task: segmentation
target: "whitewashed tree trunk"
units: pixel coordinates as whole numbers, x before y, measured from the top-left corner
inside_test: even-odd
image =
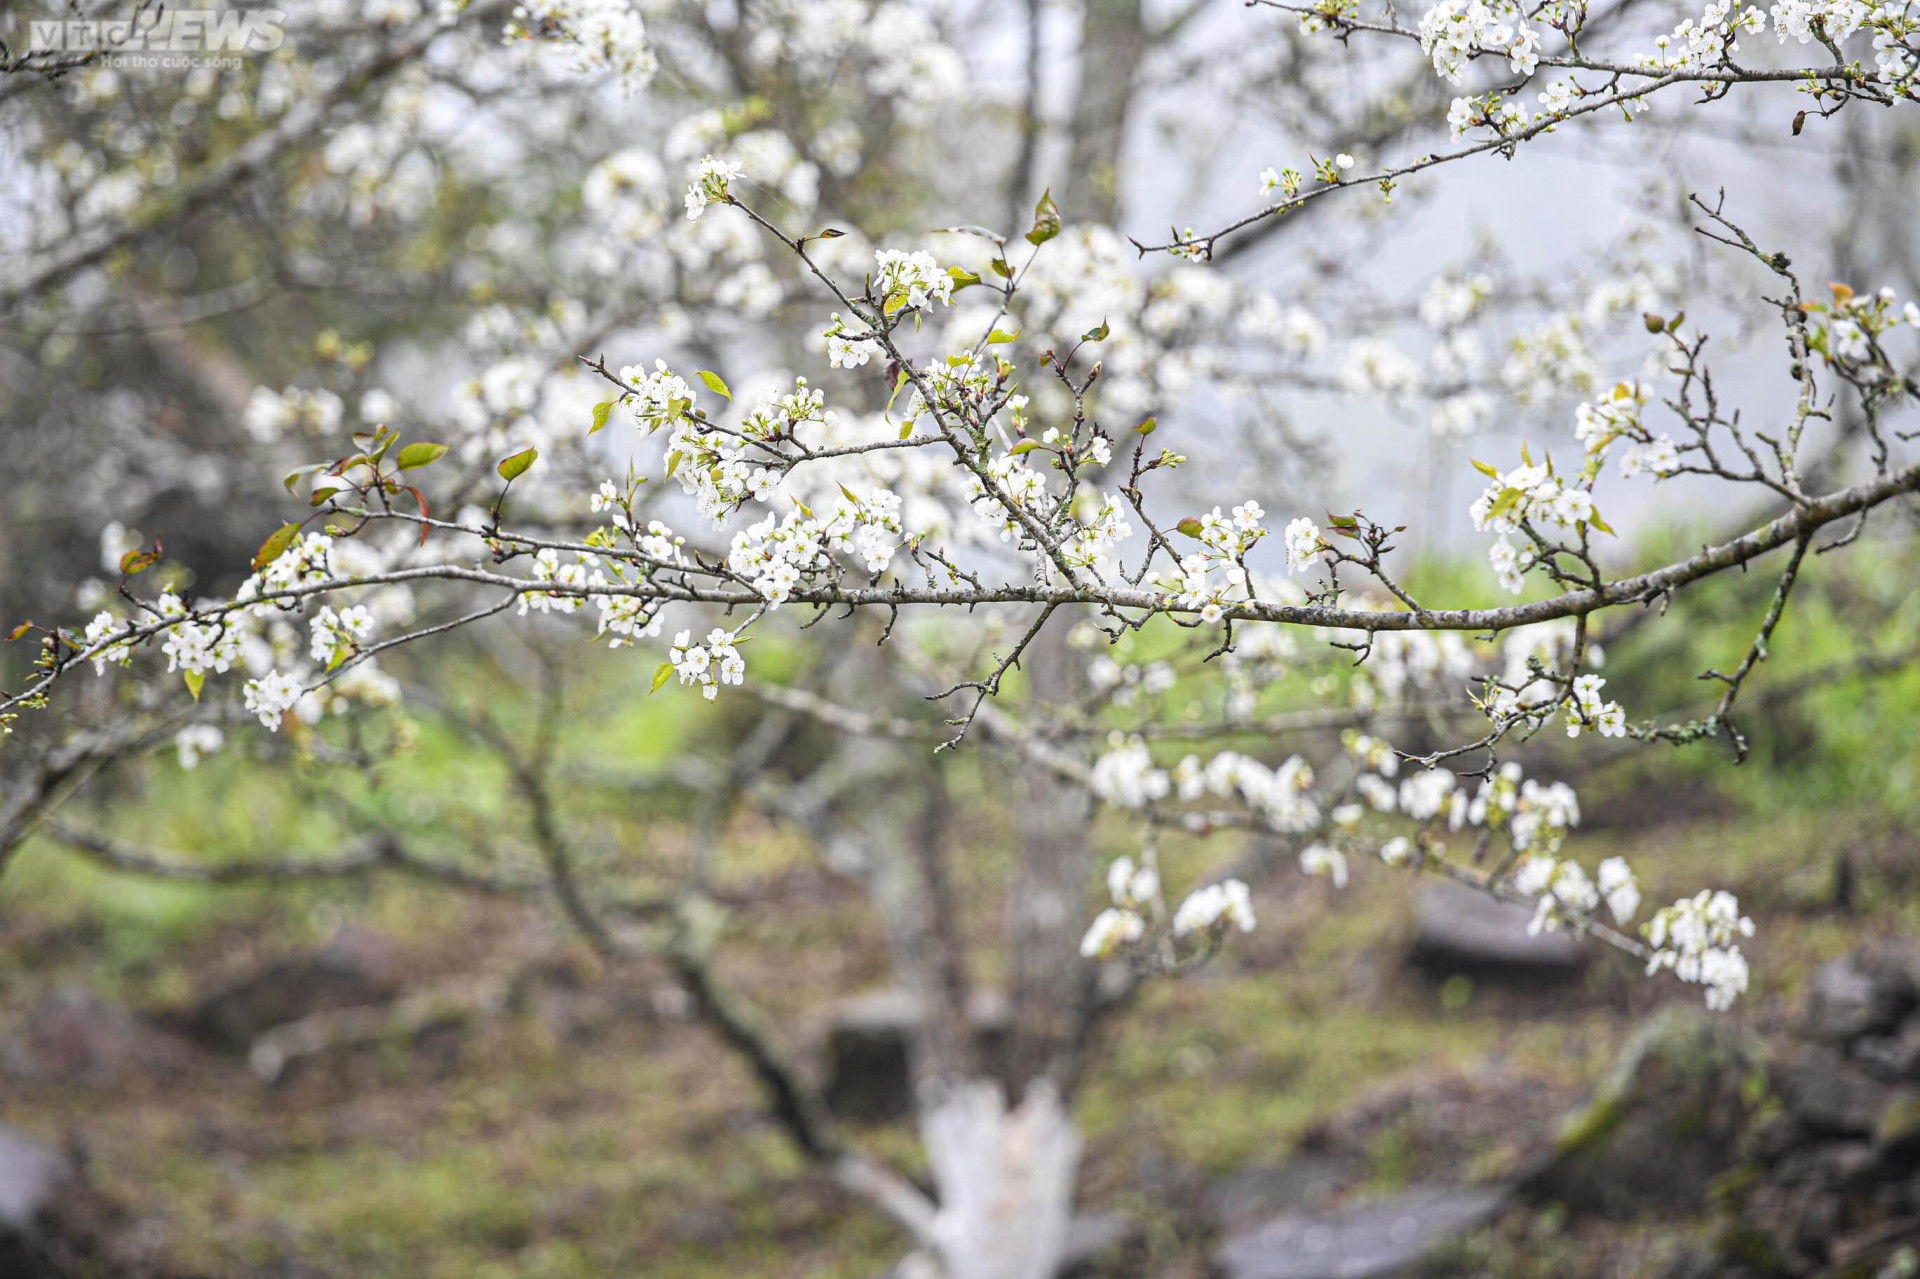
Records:
[[[976,1078],[946,1088],[922,1111],[921,1125],[940,1204],[934,1225],[940,1279],[1052,1279],[1061,1262],[1068,1239],[1082,1138],[1055,1086],[1044,1078],[1031,1082],[1020,1105],[1010,1109],[1001,1085]]]

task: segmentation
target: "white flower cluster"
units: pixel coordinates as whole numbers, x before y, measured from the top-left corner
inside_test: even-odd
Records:
[[[1514,100],[1494,91],[1485,95],[1456,97],[1451,102],[1447,116],[1451,137],[1456,140],[1463,138],[1474,128],[1487,127],[1503,137],[1527,124],[1526,111]]]
[[[586,72],[608,69],[618,73],[629,92],[644,86],[656,69],[656,58],[647,41],[643,19],[630,0],[525,0],[514,9],[504,32],[507,40],[537,39],[566,46],[576,53],[576,70]]]
[[[253,677],[245,684],[245,704],[271,729],[277,729],[286,710],[297,710],[303,722],[314,723],[327,712],[342,713],[354,702],[387,706],[399,700],[400,686],[368,658],[337,680],[326,698],[307,692],[310,674],[301,650],[299,631],[283,617],[297,610],[301,601],[263,598],[294,587],[355,578],[380,568],[382,556],[356,543],[338,549],[330,536],[310,532],[295,539],[277,557],[242,583],[230,607],[214,612],[217,601],[203,601],[196,616],[176,594],[164,591],[151,605],[162,652],[169,660],[168,670],[181,672],[197,699],[207,676],[242,667]],[[326,649],[330,659],[338,645],[358,645],[371,636],[376,621],[401,622],[411,615],[412,596],[405,587],[387,587],[369,592],[367,605],[349,605],[339,614],[323,606],[313,637],[330,636]],[[134,647],[125,637],[135,628],[103,610],[86,627],[87,646],[104,645],[90,657],[102,675],[108,663],[128,665]]]
[[[1422,323],[1437,332],[1449,331],[1463,324],[1477,312],[1492,292],[1492,282],[1486,275],[1477,273],[1470,276],[1439,274],[1433,277],[1418,303],[1417,310]]]
[[[1484,780],[1472,801],[1449,817],[1456,829],[1462,822],[1506,829],[1514,850],[1523,852],[1537,849],[1546,854],[1557,853],[1569,829],[1579,824],[1580,816],[1576,793],[1562,781],[1544,785],[1530,778],[1523,779],[1523,769],[1510,760],[1490,779]]]
[[[1233,751],[1222,751],[1203,764],[1197,755],[1186,756],[1172,772],[1180,800],[1191,801],[1209,793],[1222,798],[1240,798],[1273,829],[1288,834],[1310,829],[1318,822],[1320,809],[1308,794],[1315,781],[1310,763],[1298,756],[1291,756],[1277,768],[1269,768],[1260,761]]]
[[[374,619],[371,610],[364,605],[347,606],[337,613],[331,606],[323,605],[312,621],[310,654],[313,661],[325,668],[330,668],[344,661],[368,643],[374,631]]]
[[[1536,912],[1529,926],[1530,934],[1563,929],[1584,931],[1603,901],[1617,924],[1626,925],[1638,911],[1641,899],[1636,878],[1623,858],[1607,858],[1598,868],[1596,883],[1577,862],[1557,860],[1550,856],[1536,855],[1525,858],[1510,880],[1515,890],[1536,900]]]
[[[522,591],[519,597],[518,615],[526,616],[530,609],[543,613],[573,613],[585,607],[587,600],[582,592],[589,587],[607,585],[607,578],[599,570],[599,558],[589,553],[577,553],[573,563],[560,564],[558,552],[551,548],[542,548],[534,555],[529,575],[532,581],[554,583],[571,589],[569,593],[561,594],[538,590]],[[316,631],[316,650],[318,646],[318,635]]]
[[[1909,0],[1897,8],[1893,3],[1881,3],[1870,23],[1875,27],[1873,45],[1879,78],[1886,84],[1900,87],[1913,96],[1920,81],[1920,26],[1920,14]],[[1914,303],[1908,303],[1909,323],[1920,323],[1912,318]]]
[[[876,254],[876,271],[872,281],[872,295],[882,303],[884,312],[890,315],[904,309],[925,309],[931,299],[951,305],[954,279],[931,254],[924,251],[879,250]]]
[[[1303,516],[1288,523],[1283,539],[1286,550],[1286,572],[1311,572],[1315,566],[1327,562],[1327,540],[1321,537],[1318,524]]]
[[[1024,456],[1008,453],[991,459],[986,467],[993,490],[975,474],[969,473],[963,482],[969,504],[998,534],[1002,542],[1024,538],[1025,530],[1009,506],[1030,512],[1044,522],[1050,515],[1054,504],[1044,476],[1027,465]]]
[[[1383,398],[1391,401],[1407,398],[1420,384],[1420,366],[1389,340],[1377,337],[1363,337],[1350,342],[1339,372],[1342,385],[1349,394],[1359,398]]]
[[[745,663],[736,646],[739,634],[716,627],[707,634],[704,645],[691,644],[691,631],[685,630],[678,632],[669,653],[669,662],[683,685],[698,685],[707,700],[714,700],[721,684],[740,685],[744,680]]]
[[[1328,878],[1336,888],[1344,889],[1348,881],[1348,871],[1345,856],[1339,850],[1317,843],[1310,845],[1301,851],[1298,861],[1302,872],[1310,876]]]
[[[636,389],[627,398],[628,407],[636,426],[644,433],[651,434],[684,421],[697,404],[697,395],[685,380],[672,372],[663,360],[656,359],[654,371],[649,372],[641,366],[624,366],[619,373],[620,380]]]
[[[1575,437],[1586,447],[1588,476],[1597,474],[1610,445],[1621,437],[1630,441],[1619,472],[1627,479],[1645,472],[1660,476],[1673,474],[1681,464],[1677,447],[1668,435],[1653,436],[1642,422],[1641,413],[1649,395],[1641,383],[1620,382],[1603,395],[1579,405],[1575,412]]]
[[[1124,666],[1104,654],[1088,663],[1086,675],[1094,690],[1107,694],[1107,699],[1113,706],[1124,707],[1133,705],[1140,693],[1156,696],[1171,690],[1177,681],[1177,674],[1172,664],[1162,661],[1149,662],[1144,666],[1132,663]]]
[[[263,725],[271,731],[277,732],[283,716],[302,700],[305,690],[300,680],[290,673],[279,670],[270,670],[265,675],[248,681],[244,687],[244,703],[247,710],[257,715]]]
[[[1859,0],[1783,0],[1770,8],[1778,40],[1783,44],[1790,38],[1804,44],[1820,36],[1838,43],[1860,30],[1879,6]]]
[[[732,161],[707,155],[700,162],[685,197],[685,204],[688,221],[698,220],[708,205],[727,202],[730,198],[729,189],[732,181],[745,176],[742,168]]]
[[[1437,816],[1447,808],[1449,799],[1456,793],[1457,779],[1453,773],[1444,769],[1428,769],[1404,779],[1399,786],[1397,796],[1399,808],[1408,817],[1416,821],[1425,822]]]
[[[1198,518],[1199,529],[1196,536],[1211,554],[1220,558],[1239,560],[1268,532],[1260,523],[1266,513],[1256,501],[1249,501],[1233,507],[1229,516],[1223,516],[1218,506]]]
[[[1248,886],[1240,880],[1232,878],[1197,889],[1186,898],[1175,912],[1172,921],[1172,929],[1176,937],[1204,933],[1216,936],[1230,926],[1244,932],[1251,932],[1256,925]]]
[[[764,400],[744,418],[739,434],[745,441],[716,429],[703,429],[688,409],[682,412],[665,451],[668,474],[677,478],[683,490],[694,498],[702,514],[718,523],[748,500],[768,502],[777,491],[783,472],[776,466],[763,465],[759,459],[773,459],[773,454],[744,442],[792,439],[804,423],[827,426],[832,416],[824,408],[824,395],[797,378],[794,392]]]
[[[1729,55],[1739,49],[1738,36],[1743,33],[1759,33],[1766,29],[1766,15],[1757,7],[1748,7],[1735,0],[1712,0],[1699,20],[1684,19],[1670,35],[1661,35],[1654,40],[1655,52],[1642,58],[1643,65],[1670,70],[1705,70],[1724,65],[1729,61]],[[1776,5],[1774,11],[1777,15],[1785,5]]]
[[[772,514],[734,535],[728,558],[729,570],[750,582],[773,609],[787,600],[806,574],[828,566],[832,549],[856,555],[871,575],[885,572],[901,542],[900,497],[885,488],[876,488],[863,498],[843,489],[830,515],[819,519],[803,508],[777,520]]]
[[[826,341],[829,364],[831,368],[854,368],[865,364],[883,349],[871,330],[863,329],[857,332],[849,332],[844,318],[836,311],[823,335]]]
[[[535,554],[529,574],[533,581],[556,583],[572,589],[565,594],[539,590],[522,591],[519,600],[519,614],[525,616],[530,609],[544,613],[572,614],[591,604],[599,613],[596,635],[610,636],[609,648],[629,647],[640,638],[658,635],[662,620],[660,602],[631,594],[607,592],[605,588],[628,583],[619,560],[604,561],[592,553],[577,553],[574,563],[561,565],[557,551],[544,547]],[[665,525],[652,521],[647,535],[637,539],[643,551],[664,562],[672,562],[678,556],[677,541]]]
[[[1538,64],[1540,53],[1540,35],[1527,24],[1525,11],[1513,0],[1441,0],[1421,18],[1419,31],[1422,49],[1432,61],[1436,71],[1449,82],[1459,84],[1468,61],[1479,52],[1495,53],[1506,57],[1510,71],[1522,76],[1530,76]]]
[[[1384,777],[1390,778],[1397,775],[1400,758],[1388,741],[1349,728],[1341,734],[1342,746],[1361,768],[1374,770]]]
[[[1602,701],[1599,691],[1607,681],[1594,673],[1575,676],[1571,685],[1571,698],[1567,711],[1567,733],[1570,738],[1577,738],[1584,727],[1592,727],[1603,736],[1624,737],[1626,730],[1624,710],[1617,701]]]
[[[1106,883],[1112,904],[1098,914],[1082,938],[1079,952],[1086,958],[1106,958],[1120,946],[1139,940],[1144,935],[1146,924],[1145,913],[1157,908],[1160,890],[1159,876],[1151,866],[1137,866],[1131,858],[1123,856],[1115,860],[1108,869]]]
[[[331,435],[339,427],[344,415],[344,404],[340,397],[327,389],[305,390],[290,386],[278,393],[264,386],[254,388],[243,414],[243,427],[259,443],[273,443],[292,430],[314,438]]]
[[[1090,570],[1104,580],[1112,551],[1133,534],[1133,527],[1126,517],[1125,508],[1116,494],[1098,492],[1084,485],[1074,505],[1077,522],[1060,547],[1062,558],[1072,567]],[[1105,441],[1096,438],[1095,445],[1104,445]]]
[[[1157,768],[1144,741],[1139,736],[1129,736],[1115,731],[1108,739],[1108,750],[1096,759],[1090,774],[1089,787],[1096,796],[1119,807],[1140,808],[1169,795],[1172,782],[1167,771]]]
[[[1504,669],[1482,709],[1492,720],[1503,721],[1518,717],[1530,719],[1536,729],[1559,702],[1562,678],[1554,673],[1572,660],[1577,631],[1574,619],[1567,618],[1515,628],[1503,641]],[[1596,668],[1604,663],[1604,651],[1600,645],[1589,642],[1585,649],[1585,664]]]
[[[1180,530],[1200,541],[1203,548],[1181,558],[1177,574],[1159,573],[1154,580],[1173,595],[1177,607],[1198,611],[1204,623],[1219,622],[1229,601],[1248,596],[1251,580],[1243,557],[1268,531],[1260,523],[1266,514],[1257,502],[1249,501],[1232,508],[1231,516],[1223,516],[1218,507],[1206,515],[1181,522]],[[1216,568],[1222,572],[1217,582],[1212,575]]]
[[[955,424],[978,421],[990,416],[1001,377],[1011,371],[1011,366],[996,358],[983,358],[970,349],[949,356],[931,358],[921,368],[904,415],[906,421],[915,423],[930,414]],[[1009,401],[1008,407],[1023,407],[1025,400]]]
[[[1703,890],[1692,898],[1680,900],[1656,913],[1642,930],[1651,949],[1647,970],[1649,974],[1670,968],[1681,980],[1706,986],[1706,1006],[1717,1011],[1725,1010],[1749,987],[1749,967],[1735,939],[1754,935],[1752,920],[1740,915],[1737,899],[1726,891],[1711,892]]]
[[[1860,294],[1843,284],[1833,284],[1833,303],[1810,303],[1806,309],[1815,317],[1811,345],[1825,356],[1829,364],[1841,364],[1863,381],[1879,382],[1900,377],[1898,371],[1890,367],[1878,344],[1879,337],[1905,320],[1909,325],[1920,325],[1920,306],[1910,301],[1900,311],[1895,309],[1896,295],[1890,287]]]
[[[1491,471],[1491,483],[1471,505],[1470,514],[1477,530],[1494,532],[1499,536],[1489,551],[1489,561],[1504,588],[1517,594],[1524,587],[1523,575],[1536,559],[1533,546],[1515,548],[1506,537],[1526,523],[1542,523],[1575,530],[1591,524],[1599,528],[1589,485],[1564,482],[1554,474],[1551,462],[1534,465],[1522,450],[1525,465],[1504,473]]]
[[[111,611],[102,610],[90,621],[84,631],[84,643],[89,649],[108,641],[117,633],[132,630],[132,624],[121,624]],[[129,665],[134,655],[133,646],[123,641],[108,644],[93,655],[92,660],[98,674],[104,674],[106,666],[110,663],[121,666]]]
[[[207,622],[179,621],[165,632],[161,650],[168,659],[168,672],[178,670],[197,677],[210,673],[226,673],[239,658],[241,635],[239,626],[225,619]],[[185,617],[188,610],[176,594],[163,593],[156,602],[157,611],[165,618]]]
[[[1470,647],[1458,634],[1452,632],[1392,631],[1373,635],[1371,651],[1355,670],[1349,687],[1353,705],[1368,710],[1378,705],[1382,696],[1389,702],[1403,698],[1410,690],[1433,690],[1456,685],[1473,674],[1476,663]]]
[[[188,771],[194,770],[203,759],[220,751],[225,743],[225,735],[221,729],[211,724],[195,723],[180,729],[175,735],[175,744],[180,768]]]

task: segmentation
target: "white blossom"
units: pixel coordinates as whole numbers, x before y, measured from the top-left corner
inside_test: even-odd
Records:
[[[256,714],[262,724],[271,731],[277,731],[284,714],[295,707],[305,693],[302,682],[290,673],[273,669],[260,678],[247,681],[244,687],[244,703],[247,710]]]
[[[1195,890],[1183,901],[1173,916],[1172,929],[1176,936],[1186,936],[1198,932],[1216,932],[1229,924],[1243,932],[1252,931],[1256,923],[1247,886],[1239,879],[1230,879]]]
[[[221,729],[211,724],[195,723],[181,729],[174,735],[179,766],[184,770],[194,770],[202,759],[218,752],[225,745],[225,735]]]
[[[1109,907],[1099,912],[1083,936],[1080,945],[1080,954],[1087,958],[1104,958],[1110,955],[1120,946],[1137,940],[1144,934],[1145,922],[1140,915],[1131,910]]]
[[[1737,899],[1727,892],[1703,890],[1691,898],[1683,898],[1656,913],[1642,929],[1651,950],[1646,971],[1650,974],[1670,968],[1681,980],[1706,986],[1706,1005],[1715,1011],[1726,1010],[1748,987],[1749,973],[1747,964],[1737,945],[1737,939],[1754,935],[1752,920],[1740,915]]]
[[[735,162],[708,155],[697,166],[694,178],[684,198],[688,220],[697,220],[709,205],[730,200],[730,183],[744,176],[743,170]]]
[[[1325,845],[1316,843],[1304,848],[1299,855],[1299,864],[1302,872],[1310,876],[1329,878],[1336,888],[1344,889],[1347,885],[1348,875],[1346,860],[1341,852]]]

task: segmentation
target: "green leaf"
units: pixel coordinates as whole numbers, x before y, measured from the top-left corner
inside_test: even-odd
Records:
[[[995,329],[987,338],[987,343],[991,345],[1006,344],[1016,341],[1020,335],[1020,331],[1006,332]]]
[[[1042,448],[1040,441],[1029,439],[1022,439],[1013,445],[1009,451],[1009,455],[1018,456]]]
[[[1203,531],[1203,526],[1198,518],[1192,517],[1185,517],[1176,526],[1177,531],[1190,537],[1199,538]]]
[[[1099,325],[1083,334],[1083,340],[1091,342],[1102,342],[1110,335],[1110,326],[1104,318]]]
[[[1012,269],[1003,257],[995,257],[990,262],[990,267],[999,277],[1011,279]]]
[[[1475,469],[1488,478],[1497,479],[1500,473],[1494,466],[1473,459],[1472,464]]]
[[[847,500],[855,504],[856,506],[860,504],[861,499],[843,483],[839,483],[838,487]]]
[[[302,524],[290,522],[278,527],[262,544],[251,561],[254,572],[260,571],[276,560],[290,547],[300,531]]]
[[[496,470],[503,479],[510,482],[526,472],[538,458],[537,448],[530,447],[505,458],[498,463]]]
[[[982,277],[959,266],[948,267],[948,273],[953,282],[953,286],[955,290],[982,283]]]
[[[911,420],[903,423],[899,434],[898,439],[903,441],[909,439],[911,436],[914,424]]]
[[[402,471],[427,466],[437,461],[448,452],[448,445],[431,442],[415,442],[404,447],[397,456],[397,465]]]
[[[135,549],[124,553],[119,563],[119,568],[122,575],[128,577],[137,575],[152,567],[161,558],[158,550],[146,551]]]
[[[656,692],[671,679],[674,673],[674,665],[670,662],[662,662],[657,668],[652,679],[650,693]]]
[[[1149,417],[1135,427],[1135,431],[1142,436],[1150,436],[1157,428],[1157,418]]]
[[[1061,216],[1048,188],[1036,205],[1033,227],[1025,236],[1029,243],[1038,246],[1058,236],[1063,228]]]
[[[6,637],[6,642],[13,642],[18,640],[33,627],[33,623],[29,619],[15,627]]]
[[[1589,517],[1587,523],[1596,530],[1605,534],[1618,536],[1614,531],[1604,520],[1596,510]]]
[[[593,424],[588,432],[590,436],[607,426],[611,411],[617,401],[609,400],[596,405],[593,411]]]
[[[195,702],[199,701],[204,683],[204,672],[188,671],[183,672],[185,684]]]
[[[699,379],[714,393],[730,401],[732,397],[726,383],[718,374],[708,370],[699,370],[698,375]]]
[[[896,293],[888,298],[883,307],[883,311],[886,316],[892,316],[904,308],[908,303],[908,296],[904,293]]]

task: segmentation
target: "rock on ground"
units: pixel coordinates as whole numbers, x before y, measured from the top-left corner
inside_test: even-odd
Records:
[[[1409,959],[1417,967],[1437,975],[1461,973],[1485,980],[1513,982],[1535,982],[1565,978],[1578,972],[1585,960],[1580,944],[1563,932],[1528,933],[1531,911],[1448,881],[1433,881],[1423,884],[1416,904],[1416,931]]]
[[[1279,1216],[1258,1229],[1227,1239],[1213,1255],[1220,1279],[1369,1279],[1398,1273],[1438,1246],[1488,1222],[1508,1197],[1506,1186],[1449,1189],[1424,1189],[1335,1211]]]

